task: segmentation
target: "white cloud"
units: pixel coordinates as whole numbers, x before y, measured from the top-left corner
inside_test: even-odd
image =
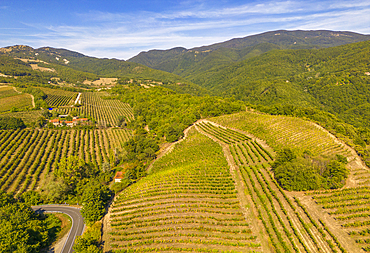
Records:
[[[361,7],[365,7],[370,6],[370,2],[366,0],[367,1],[355,1],[357,2],[349,1],[338,1],[330,5],[331,10],[332,9],[343,8],[350,8]]]
[[[17,40],[16,44],[27,44],[35,47],[48,46],[65,48],[80,52],[91,56],[127,59],[144,50],[155,49],[166,49],[181,46],[189,48],[216,43],[237,37],[241,37],[270,30],[285,29],[307,29],[350,30],[365,33],[370,33],[370,9],[365,1],[356,3],[331,1],[285,1],[277,2],[269,1],[230,7],[211,7],[204,1],[188,1],[181,3],[182,10],[176,10],[159,13],[150,12],[124,13],[115,13],[92,11],[76,14],[80,21],[78,25],[60,25],[26,24],[27,31],[18,32],[14,29],[3,33],[8,35],[0,38],[0,44],[5,46],[9,45],[9,37],[12,33]]]

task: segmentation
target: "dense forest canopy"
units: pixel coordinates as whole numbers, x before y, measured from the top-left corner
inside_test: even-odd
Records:
[[[244,109],[243,103],[234,100],[208,96],[204,97],[193,96],[185,94],[179,94],[169,89],[161,87],[155,87],[148,89],[141,87],[132,85],[128,88],[124,85],[117,86],[110,91],[113,93],[120,94],[119,98],[124,102],[128,103],[133,107],[136,120],[130,124],[142,126],[148,125],[149,129],[154,131],[160,137],[165,136],[167,141],[171,142],[179,139],[183,134],[183,130],[201,118],[226,114],[239,111]]]

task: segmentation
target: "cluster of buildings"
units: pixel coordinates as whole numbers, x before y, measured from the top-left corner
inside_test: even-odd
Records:
[[[56,119],[49,120],[49,123],[51,123],[55,126],[68,126],[72,127],[78,125],[84,125],[88,124],[89,120],[87,118],[83,118],[73,117],[72,121],[68,121],[63,119],[56,118]],[[59,116],[64,116],[62,115],[61,115]]]

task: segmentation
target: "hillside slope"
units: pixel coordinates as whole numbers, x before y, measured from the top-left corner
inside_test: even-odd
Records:
[[[151,50],[147,52],[142,52],[128,61],[142,64],[152,68],[162,70],[180,75],[184,77],[189,77],[195,70],[200,68],[204,70],[226,63],[230,63],[249,58],[274,49],[298,49],[321,48],[337,46],[366,40],[370,40],[370,36],[351,32],[329,31],[324,30],[314,31],[292,31],[281,30],[267,32],[242,38],[236,38],[228,41],[207,46],[198,47],[190,49],[180,48],[175,48],[167,50]]]
[[[303,148],[308,151],[305,155],[325,145],[321,153],[332,154],[351,149],[342,144],[339,150],[335,145],[340,142],[324,130],[308,122],[299,119],[247,113],[238,114],[219,117],[197,123],[197,127],[208,136],[217,140],[223,147],[224,152],[237,174],[237,180],[242,180],[267,233],[271,244],[277,252],[359,252],[368,251],[370,243],[367,239],[369,223],[366,206],[368,202],[369,169],[362,164],[356,153],[352,150],[349,158],[351,161],[348,166],[351,172],[350,176],[347,180],[345,189],[320,191],[300,193],[284,191],[281,186],[281,182],[270,165],[274,168],[274,163],[269,162],[272,157],[268,147],[261,140],[257,140],[248,133],[252,132],[269,140],[266,142],[281,148]],[[288,181],[295,181],[299,178],[298,174],[290,174]],[[299,183],[308,186],[311,181],[307,179]],[[226,128],[225,125],[231,125],[234,129]],[[245,140],[246,134],[250,138]],[[222,122],[222,125],[213,122]],[[279,160],[278,156],[275,162]]]
[[[370,42],[366,41],[325,49],[297,50],[273,50],[262,55],[232,64],[207,71],[193,76],[192,81],[210,90],[215,94],[222,94],[240,99],[253,104],[266,105],[289,104],[307,107],[315,107],[334,114],[351,123],[358,126],[369,126],[370,119],[366,113],[362,113],[360,108],[368,108],[370,93],[369,87],[370,81],[370,62],[368,56],[370,52]]]
[[[47,47],[36,49],[26,46],[20,45],[0,48],[0,73],[7,75],[18,76],[19,74],[23,75],[33,76],[38,74],[33,70],[43,70],[43,75],[39,79],[43,78],[47,81],[52,81],[51,77],[57,77],[70,82],[77,83],[83,83],[84,80],[95,80],[99,77],[116,77],[126,79],[138,79],[153,80],[162,83],[162,86],[167,87],[181,93],[188,93],[194,95],[200,95],[208,93],[205,90],[177,75],[150,68],[141,64],[114,59],[103,59],[86,56],[80,53],[71,51],[64,49],[58,49]]]
[[[155,162],[152,169],[153,173],[120,193],[114,202],[109,221],[110,245],[106,244],[105,252],[110,248],[115,252],[126,250],[141,252],[186,251],[207,252],[249,252],[253,250],[261,251],[260,237],[258,238],[257,228],[251,226],[251,221],[240,206],[237,196],[237,192],[225,158],[219,145],[196,131],[193,127],[184,141],[176,145],[173,151]]]

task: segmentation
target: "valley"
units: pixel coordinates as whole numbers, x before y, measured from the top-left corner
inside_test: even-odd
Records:
[[[73,248],[75,252],[324,252],[370,252],[370,217],[369,213],[370,161],[370,128],[366,110],[369,96],[369,36],[348,32],[320,31],[286,31],[280,30],[193,49],[178,48],[143,52],[128,61],[90,57],[73,51],[47,47],[35,49],[27,46],[13,46],[0,49],[0,198],[1,225],[7,229],[0,231],[0,240],[5,252],[39,252],[55,245],[62,222],[57,217],[34,214],[30,206],[63,204],[78,208],[86,225],[85,233],[76,239]],[[17,231],[20,226],[23,232],[15,242],[6,237]]]

